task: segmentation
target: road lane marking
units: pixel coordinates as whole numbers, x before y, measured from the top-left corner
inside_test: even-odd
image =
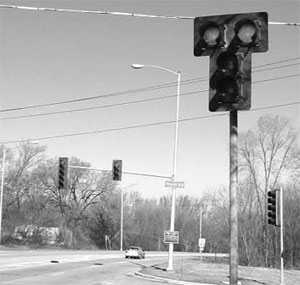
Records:
[[[62,272],[57,272],[49,274],[49,275],[53,276],[57,276],[62,275],[66,273],[66,271],[60,271]]]

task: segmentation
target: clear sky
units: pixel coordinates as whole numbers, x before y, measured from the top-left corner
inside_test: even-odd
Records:
[[[112,159],[123,159],[123,171],[157,174],[170,176],[172,172],[174,132],[175,124],[162,124],[129,129],[125,127],[175,121],[176,97],[166,97],[176,94],[176,75],[152,68],[133,70],[130,65],[136,63],[161,66],[182,74],[182,82],[180,108],[180,119],[192,119],[179,123],[179,135],[177,176],[176,181],[185,181],[185,189],[179,189],[178,193],[200,196],[205,189],[229,184],[229,118],[226,114],[208,112],[208,81],[200,79],[209,75],[209,57],[193,57],[193,19],[165,19],[140,17],[33,11],[14,9],[0,9],[0,49],[1,53],[0,110],[34,105],[40,105],[109,94],[114,96],[65,104],[0,113],[0,143],[24,140],[31,140],[47,146],[48,157],[74,156],[91,163],[94,168],[111,169]],[[299,104],[262,110],[254,109],[282,104],[299,102],[299,76],[269,81],[264,80],[299,74],[300,40],[300,28],[295,26],[269,25],[269,52],[252,54],[252,67],[273,63],[277,64],[265,66],[268,70],[258,72],[259,68],[253,69],[252,80],[252,111],[239,113],[239,133],[248,130],[263,113],[278,114],[288,117],[299,129]],[[166,1],[128,1],[96,1],[86,0],[28,1],[0,0],[0,4],[73,9],[96,10],[161,15],[197,17],[211,15],[266,11],[270,22],[300,22],[299,1],[198,1],[194,0]],[[125,175],[122,184],[127,189],[136,190],[148,197],[169,194],[172,189],[164,187],[164,179]],[[23,118],[28,115],[50,112],[65,111],[92,107],[100,107],[78,112],[72,112]],[[145,91],[141,88],[172,83],[171,87]],[[57,138],[61,135],[95,132],[96,133]],[[135,102],[159,97],[167,98],[145,102]],[[37,140],[46,137],[57,137],[43,140]],[[276,66],[283,66],[277,69],[269,69]],[[137,90],[142,92],[123,92]],[[209,116],[215,117],[200,119]]]

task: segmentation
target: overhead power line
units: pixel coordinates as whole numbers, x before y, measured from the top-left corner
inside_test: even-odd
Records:
[[[133,94],[137,93],[142,92],[159,89],[164,88],[168,88],[174,86],[174,83],[169,83],[165,84],[157,85],[147,87],[128,90],[116,92],[109,93],[102,95],[98,95],[82,98],[74,99],[59,101],[51,103],[38,104],[12,108],[0,110],[1,113],[5,112],[18,111],[28,109],[36,108],[47,107],[65,104],[74,103],[92,100],[105,98],[117,96]],[[183,81],[182,80],[181,85],[188,84],[191,82],[189,81],[193,81],[196,79],[192,79],[192,80]],[[197,79],[197,81],[201,80],[206,81],[208,77],[205,77]]]
[[[31,105],[12,108],[6,109],[0,109],[0,112],[5,112],[18,111],[28,109],[44,107],[48,107],[58,105],[71,103],[75,103],[79,102],[105,98],[124,95],[133,94],[141,92],[150,91],[159,89],[172,87],[178,84],[174,82],[173,82],[172,83],[168,83],[140,88],[133,89],[129,90],[115,92],[109,93],[102,95],[98,95],[87,97],[75,99],[66,100],[49,103]],[[206,75],[205,77],[190,79],[181,81],[181,85],[190,84],[196,82],[207,81],[208,77]]]
[[[253,67],[253,69],[254,69],[267,66],[274,65],[278,64],[292,61],[297,60],[299,60],[300,58],[300,57],[296,57],[294,58],[286,59],[274,62],[272,62],[256,66]]]
[[[141,103],[151,102],[160,100],[164,100],[176,97],[178,95],[169,95],[167,96],[163,96],[152,98],[137,100],[119,103],[103,105],[90,107],[59,111],[47,112],[32,114],[19,116],[5,117],[0,118],[0,120],[22,119],[35,117],[52,115],[63,114],[77,112],[92,110],[123,106]],[[290,75],[274,78],[266,79],[252,82],[254,83],[252,84],[262,83],[264,82],[277,80],[287,78],[298,76],[300,75],[300,74],[293,74],[295,75]],[[190,92],[185,93],[181,93],[180,96],[185,96],[197,94],[206,92],[210,91],[207,89],[203,89],[205,90],[198,90]]]
[[[178,96],[176,95],[167,95],[169,96],[164,96],[152,98],[145,99],[141,100],[137,100],[119,103],[113,104],[103,105],[84,108],[73,109],[71,110],[58,111],[41,113],[26,115],[22,116],[6,117],[0,118],[0,120],[16,119],[20,119],[39,116],[53,115],[58,114],[68,113],[84,111],[98,109],[106,108],[115,107],[134,104],[141,103],[150,102],[160,100],[168,99]],[[200,91],[196,91],[185,93],[180,94],[180,96],[184,96],[196,94],[204,92],[208,92],[208,90],[198,90]]]
[[[76,133],[57,135],[42,137],[33,139],[29,139],[26,141],[33,141],[35,142],[44,140],[71,137],[86,135],[120,131],[142,128],[147,127],[163,125],[172,124],[176,122],[175,120],[169,120],[171,121],[166,121],[151,123],[136,125],[120,127],[116,128],[104,129],[100,130],[88,131]],[[198,120],[213,118],[225,116],[228,116],[228,112],[224,113],[221,113],[216,115],[206,116],[193,117],[189,118],[179,119],[179,122],[184,122]],[[252,109],[247,112],[250,112],[257,111],[274,108],[284,107],[289,106],[296,105],[300,104],[300,100],[296,102],[269,106],[268,106]],[[25,141],[23,140],[16,140],[14,141],[6,141],[0,143],[2,144],[19,143]],[[241,114],[243,113],[242,111]]]
[[[20,116],[4,117],[0,118],[0,120],[20,119],[33,117],[42,116],[52,115],[69,113],[99,109],[100,109],[123,106],[134,104],[143,103],[161,100],[169,99],[178,96],[176,95],[167,95],[169,96],[164,96],[152,98],[137,100],[130,101],[126,102],[111,104],[97,106],[82,108],[67,110],[39,113],[33,114]],[[201,90],[197,91],[189,92],[185,93],[181,93],[180,96],[184,96],[196,94],[203,92],[208,92],[208,90]]]
[[[5,9],[16,9],[30,11],[52,12],[69,13],[75,13],[90,14],[101,15],[122,16],[126,16],[144,18],[157,18],[162,19],[185,20],[193,20],[196,18],[192,16],[180,16],[160,15],[142,14],[136,13],[124,12],[102,11],[91,10],[75,9],[52,8],[48,7],[32,7],[28,6],[10,5],[0,5],[0,8]],[[274,25],[300,26],[300,23],[280,22],[270,22],[267,24]]]
[[[4,8],[4,9],[8,8],[31,11],[52,12],[73,13],[93,14],[97,15],[101,15],[122,16],[138,17],[145,18],[151,18],[172,19],[177,19],[192,20],[196,17],[184,16],[175,16],[159,15],[141,14],[139,13],[121,12],[92,10],[74,9],[52,8],[48,7],[31,7],[27,6],[7,5],[0,5],[0,8]]]
[[[257,72],[255,73],[259,72],[272,70],[282,68],[288,67],[295,66],[300,64],[300,62],[295,63],[286,65],[284,65],[278,66],[266,68],[264,69],[255,70],[254,73]]]
[[[29,109],[54,106],[65,104],[74,103],[93,100],[98,99],[111,97],[125,95],[134,94],[136,93],[172,87],[177,85],[177,81],[172,83],[169,83],[151,86],[129,90],[109,93],[105,94],[92,96],[88,97],[75,99],[59,101],[51,103],[38,104],[19,107],[4,109],[0,109],[0,113],[25,110]],[[283,66],[279,66],[268,69],[256,70],[255,69],[262,67],[288,62],[300,59],[299,57],[273,62],[253,67],[254,72],[258,72],[286,67],[292,66],[300,64],[300,62],[287,65]],[[196,83],[203,82],[208,80],[208,76],[203,77],[190,79],[181,81],[181,85],[193,84]]]

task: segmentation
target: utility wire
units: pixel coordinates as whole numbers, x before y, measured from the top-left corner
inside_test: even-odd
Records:
[[[186,16],[179,16],[157,15],[145,14],[131,13],[121,12],[103,11],[75,9],[50,8],[46,7],[31,7],[27,6],[9,5],[0,5],[0,8],[5,9],[15,9],[31,11],[54,12],[78,13],[89,14],[103,15],[122,16],[138,17],[145,18],[157,18],[164,19],[187,20],[194,20],[195,18],[196,17]],[[268,22],[268,24],[273,25],[281,25],[296,26],[300,26],[300,23],[278,22]]]
[[[300,75],[299,73],[297,74],[293,74],[279,77],[275,78],[272,78],[261,80],[251,82],[254,83],[252,84],[265,82],[272,81],[282,79],[294,77],[296,77]]]
[[[172,121],[165,121],[145,124],[135,125],[115,128],[98,130],[75,133],[58,135],[57,135],[42,137],[33,139],[29,139],[26,141],[32,141],[34,142],[44,140],[62,138],[79,136],[84,135],[104,133],[135,129],[154,126],[158,126],[163,125],[172,124],[176,122],[175,120],[170,120]],[[228,112],[224,113],[226,112],[220,114],[208,116],[203,116],[195,117],[180,119],[177,121],[182,122],[186,122],[190,121],[206,119],[220,117],[224,116],[228,116]],[[296,102],[269,106],[268,106],[252,109],[247,112],[249,112],[258,111],[267,109],[283,107],[295,105],[300,104],[300,100]],[[0,143],[2,144],[6,144],[19,143],[25,141],[23,140],[18,140],[14,141],[6,141]]]
[[[32,114],[19,116],[5,117],[0,118],[0,121],[3,120],[21,119],[28,118],[43,116],[62,114],[78,112],[91,110],[108,108],[115,107],[124,106],[134,104],[142,103],[151,102],[159,100],[164,100],[176,97],[178,95],[167,95],[169,96],[164,96],[152,98],[145,99],[141,100],[137,100],[125,102],[113,104],[103,105],[84,108],[73,109],[71,110],[67,110],[48,112]],[[253,84],[276,80],[293,77],[299,76],[300,74],[294,74],[292,75],[285,76],[274,78],[266,79],[258,81],[254,81]],[[210,91],[207,89],[204,90],[199,90],[191,92],[183,93],[180,94],[181,97],[184,96],[192,95]]]
[[[92,100],[105,98],[117,96],[133,94],[146,91],[150,91],[159,89],[164,88],[168,88],[176,85],[173,83],[168,83],[166,84],[158,85],[141,88],[134,89],[130,90],[116,92],[104,94],[105,95],[98,95],[89,97],[74,99],[61,101],[50,103],[31,105],[20,107],[5,109],[0,110],[1,113],[5,112],[18,111],[28,109],[53,106],[71,103],[73,103]],[[185,84],[189,84],[189,82],[184,82],[184,81],[180,84],[184,85]],[[207,81],[207,77],[202,77],[203,81]],[[191,79],[194,80],[196,79]]]
[[[120,12],[106,11],[87,10],[71,9],[54,8],[38,7],[21,6],[13,5],[0,5],[0,8],[8,9],[10,8],[22,10],[33,11],[54,12],[59,12],[76,13],[91,14],[102,15],[123,16],[139,17],[146,18],[151,18],[172,19],[185,19],[192,20],[196,17],[182,16],[178,16],[156,15],[145,14],[133,13]]]
[[[31,105],[20,107],[5,109],[0,109],[0,113],[15,111],[21,111],[21,110],[37,108],[54,106],[64,104],[79,102],[92,100],[111,97],[138,93],[141,92],[154,90],[171,87],[176,85],[178,83],[172,82],[174,83],[169,83],[165,84],[157,85],[141,88],[124,91],[110,93],[102,95],[98,95],[89,97],[74,99],[61,101],[50,103]],[[181,85],[191,84],[201,82],[208,81],[208,76],[197,78],[181,81]],[[270,63],[253,67],[253,69],[272,65],[291,61],[300,59],[299,57],[295,57],[297,58],[288,59]],[[295,65],[300,64],[300,63],[295,63],[293,64],[270,68],[270,70],[273,69]],[[268,70],[267,68],[263,70],[258,70],[253,72],[258,72]]]
[[[296,58],[292,58],[279,61],[267,63],[268,64],[257,65],[259,66],[254,66],[253,69],[254,69],[266,66],[273,65],[281,63],[289,62],[290,61],[299,60],[300,58],[300,57],[294,57]]]
[[[164,100],[176,97],[178,95],[167,95],[169,96],[164,96],[139,100],[125,102],[113,104],[103,105],[84,108],[80,108],[76,109],[59,111],[49,112],[39,113],[21,116],[5,117],[0,118],[0,120],[22,119],[27,118],[42,116],[54,115],[61,114],[77,112],[99,109],[115,107],[124,106],[134,104],[142,103],[151,102],[159,100]],[[292,77],[299,76],[300,74],[293,74],[295,75],[291,75],[274,78],[266,79],[258,81],[254,81],[253,84],[282,79]],[[183,93],[180,94],[181,97],[184,96],[192,95],[207,92],[210,90],[206,89],[204,90],[199,90],[191,92]]]
[[[123,106],[140,103],[150,102],[159,100],[163,100],[172,98],[178,96],[176,95],[167,95],[169,96],[164,96],[152,98],[145,99],[141,100],[137,100],[119,103],[113,104],[103,105],[84,108],[80,108],[76,109],[59,111],[49,112],[39,113],[19,116],[5,117],[0,118],[0,120],[4,120],[19,119],[34,117],[41,116],[45,116],[52,115],[69,113],[85,111],[90,110],[106,108]],[[181,93],[180,96],[184,96],[196,94],[204,92],[208,92],[210,90],[198,90],[200,91],[196,91],[185,93]]]
[[[254,73],[257,72],[267,71],[276,69],[288,67],[293,66],[299,65],[300,63],[295,63],[286,65],[271,67],[263,69],[255,70]]]

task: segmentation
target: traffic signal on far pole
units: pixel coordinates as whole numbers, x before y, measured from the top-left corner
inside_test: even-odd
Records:
[[[68,179],[67,181],[68,171],[68,158],[66,157],[59,157],[58,177],[58,189],[67,189]]]
[[[270,190],[272,191],[268,191],[268,224],[275,225],[275,227],[278,223],[277,218],[277,208],[278,210],[277,203],[277,190]]]
[[[122,160],[113,160],[112,172],[113,180],[116,181],[121,181],[122,179]]]
[[[209,111],[217,111],[249,110],[251,106],[251,53],[264,52],[268,50],[268,17],[266,12],[259,12],[257,13],[236,14],[201,17],[196,17],[194,21],[194,56],[210,56],[209,89]]]

